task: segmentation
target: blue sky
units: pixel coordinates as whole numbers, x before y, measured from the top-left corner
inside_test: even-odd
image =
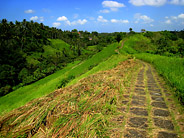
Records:
[[[184,29],[184,0],[111,0],[48,0],[0,0],[0,20],[5,18],[9,21],[14,21],[16,20],[21,21],[25,19],[28,21],[32,20],[38,22],[42,22],[46,25],[59,28],[63,30],[69,30],[76,29],[85,31],[112,32],[128,32],[130,27],[135,31],[139,32],[142,28],[150,31],[171,30],[180,30]]]

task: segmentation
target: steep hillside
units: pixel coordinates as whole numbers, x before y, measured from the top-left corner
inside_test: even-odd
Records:
[[[1,97],[0,98],[0,114],[3,114],[14,109],[24,105],[25,104],[31,100],[41,97],[52,92],[60,86],[65,86],[68,80],[69,82],[70,78],[76,78],[92,69],[92,68],[96,66],[100,63],[104,63],[102,62],[105,61],[115,53],[115,49],[116,49],[118,45],[117,43],[109,45],[100,52],[88,59],[82,62],[78,61],[76,61],[73,63],[68,64],[66,67],[59,71],[51,75],[32,84],[27,86],[22,87],[5,96]]]
[[[54,137],[61,136],[79,136],[83,137],[105,136],[107,132],[107,124],[112,115],[117,114],[117,108],[115,107],[121,103],[122,93],[130,90],[131,86],[131,82],[133,81],[135,74],[130,72],[136,72],[140,68],[139,64],[131,60],[120,64],[114,69],[108,71],[100,72],[96,74],[83,79],[75,85],[58,90],[44,97],[35,100],[29,103],[24,106],[13,111],[9,113],[0,119],[1,135],[16,137],[17,136],[30,136],[41,137],[45,135]]]
[[[25,19],[21,22],[17,21],[16,22],[8,21],[5,18],[0,21],[0,32],[1,30],[0,39],[0,97],[6,95],[20,87],[28,85],[37,81],[65,67],[69,63],[75,60],[82,60],[87,59],[101,50],[108,45],[120,41],[120,38],[125,37],[127,33],[103,33],[83,31],[79,31],[76,29],[69,31],[64,31],[60,29],[53,27],[46,26],[42,23],[35,22],[31,21],[30,22]],[[92,49],[87,47],[92,46],[94,47]]]

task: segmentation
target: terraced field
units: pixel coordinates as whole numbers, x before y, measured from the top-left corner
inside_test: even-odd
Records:
[[[130,59],[121,63],[116,67],[110,70],[100,72],[80,80],[77,84],[66,87],[55,91],[47,96],[34,100],[23,106],[8,113],[0,118],[0,137],[54,137],[52,138],[61,137],[114,137],[137,138],[171,138],[184,137],[184,114],[179,110],[181,109],[179,104],[174,97],[170,88],[165,85],[163,80],[159,77],[154,69],[147,63],[137,60]]]

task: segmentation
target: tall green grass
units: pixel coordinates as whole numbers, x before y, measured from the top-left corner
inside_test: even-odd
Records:
[[[116,54],[114,55],[113,55],[108,59],[105,61],[100,63],[96,66],[84,74],[79,77],[78,77],[69,83],[68,86],[74,84],[80,80],[81,79],[93,74],[97,73],[97,72],[111,69],[117,66],[118,64],[119,63],[124,61],[128,59],[128,56],[120,54]]]
[[[157,47],[151,43],[151,39],[150,39],[146,37],[142,34],[136,34],[134,35],[124,39],[123,42],[124,40],[124,45],[122,49],[119,49],[121,50],[119,51],[124,53],[125,52],[129,54],[139,53],[144,52],[150,52],[148,53],[155,51],[155,50]]]
[[[179,100],[184,104],[184,60],[183,58],[169,57],[164,56],[156,55],[146,53],[143,53],[139,54],[135,54],[135,57],[139,59],[143,60],[152,64],[153,64],[156,69],[160,75],[161,75],[170,83],[172,87],[176,88],[177,90],[176,94],[179,96]]]
[[[115,54],[115,49],[117,49],[118,45],[118,43],[114,43],[114,44],[109,45],[100,52],[96,54],[87,60],[82,63],[81,65],[76,67],[74,71],[73,69],[68,75],[79,76],[83,74],[89,70],[96,66],[100,63],[106,61],[111,55]]]
[[[49,56],[57,55],[56,54],[56,52],[61,52],[62,54],[62,51],[65,47],[65,49],[69,54],[71,50],[70,49],[70,45],[63,41],[59,39],[49,39],[51,43],[51,45],[46,45],[43,47],[44,51],[45,52],[40,53],[42,52],[33,52],[31,55],[27,56],[27,60],[30,62],[40,62],[36,59],[38,59],[42,56],[41,55],[46,58]]]
[[[51,42],[51,46],[56,49],[61,50],[65,48],[65,49],[69,50],[70,46],[70,45],[63,41],[59,39],[49,39]]]

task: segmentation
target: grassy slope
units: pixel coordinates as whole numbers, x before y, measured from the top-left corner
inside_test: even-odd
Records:
[[[67,49],[69,49],[70,45],[59,39],[50,39],[51,43],[51,46],[56,49],[61,50],[64,48]]]
[[[0,98],[0,114],[3,114],[21,106],[34,99],[37,98],[41,97],[49,93],[54,91],[62,79],[66,78],[68,76],[72,75],[76,77],[77,77],[83,74],[89,70],[89,68],[90,68],[97,65],[102,62],[108,59],[111,55],[115,53],[114,50],[117,48],[118,44],[116,43],[111,45],[110,45],[105,48],[100,52],[95,55],[91,58],[85,61],[80,64],[78,64],[79,62],[72,63],[70,64],[65,68],[51,75],[32,84],[21,88],[5,96]]]
[[[5,96],[0,98],[0,114],[3,114],[3,112],[7,112],[24,105],[26,103],[32,100],[33,99],[38,98],[47,94],[55,90],[58,83],[65,75],[68,71],[69,70],[73,69],[71,68],[78,64],[78,62],[74,62],[76,63],[70,64],[65,68],[49,76],[34,83],[30,85],[26,86],[23,87],[16,90]]]
[[[68,85],[68,86],[76,83],[81,79],[93,74],[94,74],[99,71],[102,71],[111,69],[117,66],[118,64],[119,63],[126,60],[127,58],[128,60],[128,56],[127,56],[120,54],[116,54],[114,55],[113,55],[107,60],[103,62],[102,62],[97,66],[96,66],[92,69],[87,72],[79,77],[71,81]]]
[[[115,49],[116,49],[118,45],[119,44],[116,43],[112,44],[103,49],[102,51],[96,54],[91,58],[87,60],[79,66],[76,67],[74,71],[73,69],[68,75],[72,75],[76,76],[84,74],[86,72],[93,67],[98,65],[100,63],[106,60],[112,55],[115,53]]]
[[[44,52],[42,53],[37,53],[37,52],[32,54],[27,57],[28,62],[40,62],[36,59],[39,59],[41,56],[42,54],[42,56],[47,58],[49,56],[55,55],[57,51],[58,52],[61,52],[63,49],[64,47],[69,53],[70,49],[70,45],[61,40],[57,39],[48,39],[51,41],[51,45],[48,45],[44,46]]]

